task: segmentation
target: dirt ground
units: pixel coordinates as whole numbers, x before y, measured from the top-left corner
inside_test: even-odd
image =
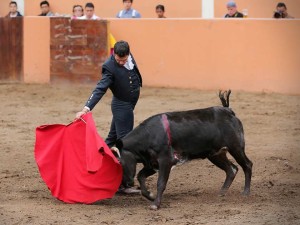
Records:
[[[0,225],[25,224],[47,225],[52,224],[117,224],[132,225],[163,224],[170,225],[207,224],[211,225],[254,224],[272,225],[277,224],[300,224],[300,96],[293,96],[271,93],[249,93],[238,91],[232,92],[230,105],[243,123],[245,132],[247,154],[254,164],[251,195],[247,197],[240,196],[245,182],[241,167],[226,197],[219,197],[218,192],[225,178],[225,173],[206,160],[194,160],[177,167],[172,172],[162,202],[161,209],[157,211],[149,210],[150,202],[139,195],[128,196],[117,195],[112,199],[97,202],[91,205],[63,203],[52,197],[41,177],[34,159],[35,128],[40,125],[57,123],[66,124],[73,120],[77,111],[81,109],[94,86],[90,85],[44,85],[0,84],[1,115],[0,184]],[[210,91],[143,87],[138,105],[135,111],[135,126],[148,117],[160,112],[203,108],[220,104],[217,94],[218,90]],[[100,135],[106,138],[111,118],[110,105],[111,93],[107,94],[92,112]],[[157,176],[153,175],[148,182],[154,192]]]

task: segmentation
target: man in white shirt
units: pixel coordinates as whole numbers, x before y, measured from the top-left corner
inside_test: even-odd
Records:
[[[94,12],[94,4],[92,3],[86,3],[85,8],[85,15],[81,17],[78,17],[78,19],[94,20],[100,20],[101,18],[95,15]]]

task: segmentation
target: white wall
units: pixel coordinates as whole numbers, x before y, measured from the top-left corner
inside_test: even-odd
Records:
[[[18,6],[18,10],[24,17],[24,0],[14,0],[12,1],[16,1]]]

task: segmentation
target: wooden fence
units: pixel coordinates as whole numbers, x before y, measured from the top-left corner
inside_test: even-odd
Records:
[[[24,79],[24,60],[23,53],[25,44],[26,44],[33,47],[25,50],[30,52],[32,48],[38,49],[37,54],[32,56],[36,59],[30,59],[35,67],[41,64],[45,57],[39,57],[39,52],[45,52],[42,48],[46,48],[50,49],[50,82],[55,83],[59,82],[88,83],[92,82],[94,83],[100,79],[102,66],[108,55],[108,44],[107,39],[108,35],[107,30],[108,22],[105,20],[98,21],[76,20],[72,20],[70,18],[58,17],[50,19],[50,27],[38,29],[35,27],[30,31],[25,43],[23,38],[26,27],[23,28],[23,20],[26,18],[0,18],[0,82],[22,82]],[[50,29],[50,43],[42,46],[37,46],[38,44],[34,43],[36,32],[43,32],[44,29]],[[30,71],[26,71],[27,76],[30,76]],[[44,77],[44,74],[39,75]]]
[[[0,80],[3,82],[19,82],[23,80],[23,22],[23,18],[0,18]]]
[[[108,48],[107,43],[107,21],[97,21],[71,20],[67,18],[51,18],[50,23],[51,30],[50,47],[50,78],[51,82],[59,82],[63,81],[67,82],[84,83],[94,82],[99,80],[101,76],[101,67],[107,57]]]

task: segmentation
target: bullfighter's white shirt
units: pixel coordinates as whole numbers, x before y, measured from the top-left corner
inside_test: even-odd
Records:
[[[132,70],[134,68],[134,64],[133,64],[131,55],[129,55],[127,61],[124,65],[125,68],[129,70]]]

